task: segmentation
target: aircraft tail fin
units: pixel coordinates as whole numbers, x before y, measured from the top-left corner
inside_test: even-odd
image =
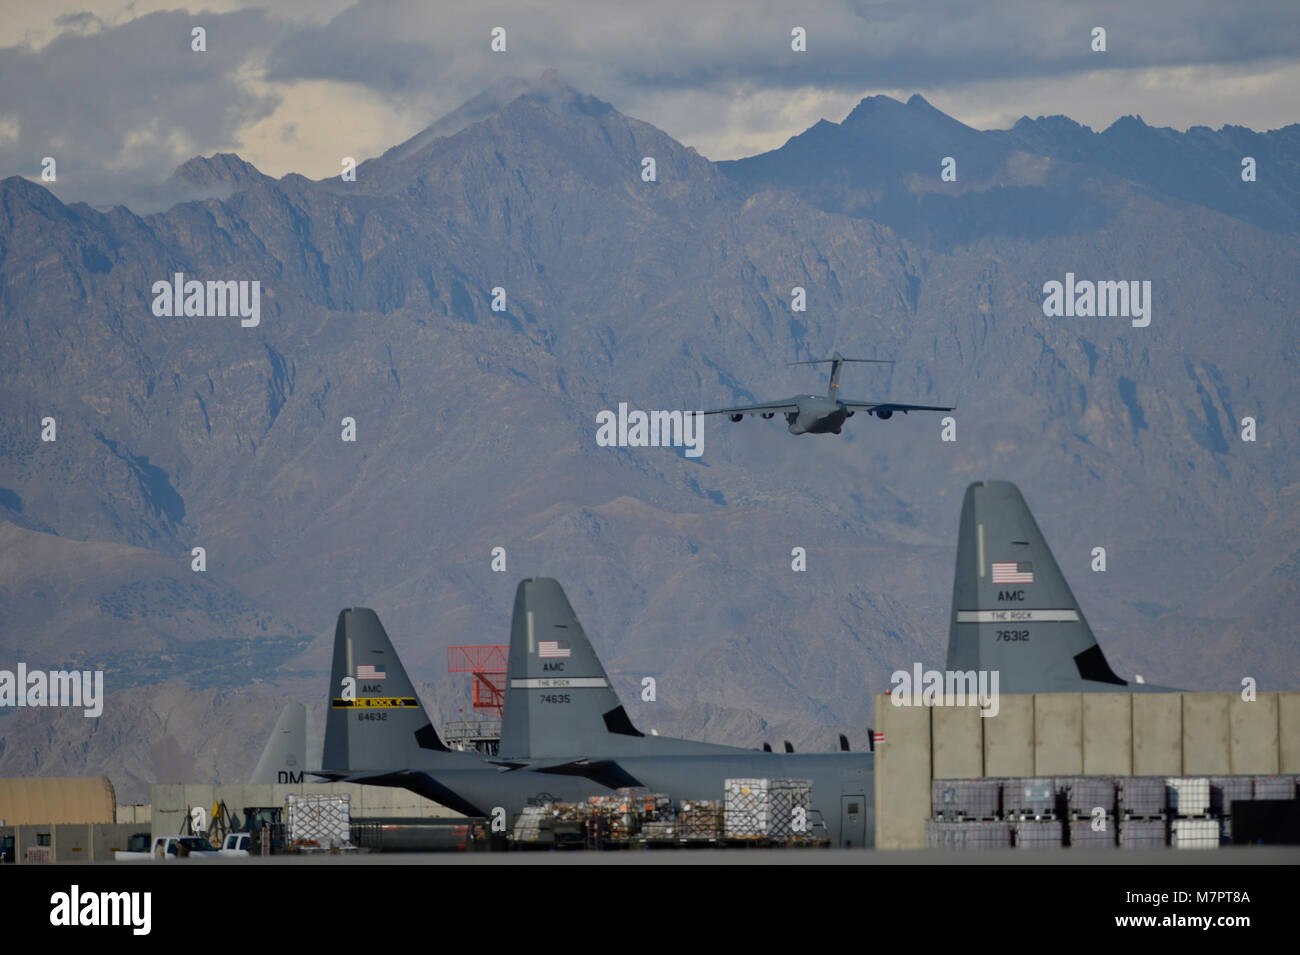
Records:
[[[336,627],[322,768],[329,770],[358,770],[405,766],[427,759],[429,751],[448,751],[432,725],[399,658],[375,612],[364,607],[341,610]]]
[[[956,671],[999,671],[999,692],[1016,693],[1093,690],[1132,690],[1112,671],[1054,557],[1016,485],[1002,480],[972,483],[966,491],[961,513],[946,668]]]
[[[306,763],[306,708],[304,704],[292,701],[285,704],[281,711],[249,781],[254,784],[302,782]]]
[[[507,757],[549,758],[607,749],[609,735],[643,736],[632,724],[558,581],[548,578],[524,579],[517,588],[513,614],[500,753]]]
[[[846,358],[838,351],[834,351],[832,358],[815,360],[788,362],[790,366],[797,365],[832,364],[828,388],[828,397],[832,399],[836,398],[838,394],[840,373],[843,363],[874,363],[893,364],[892,360],[882,360]]]

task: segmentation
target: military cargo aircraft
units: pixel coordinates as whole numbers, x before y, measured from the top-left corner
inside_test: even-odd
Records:
[[[953,411],[952,407],[930,406],[892,402],[871,402],[843,399],[839,397],[839,378],[841,366],[846,363],[893,363],[882,360],[845,358],[836,350],[831,358],[808,361],[791,362],[787,365],[832,364],[827,396],[798,395],[785,400],[759,404],[706,410],[703,414],[725,414],[734,422],[740,422],[746,415],[758,414],[765,419],[770,419],[779,413],[787,419],[789,433],[798,434],[841,433],[843,422],[860,410],[883,420],[888,420],[895,412],[924,411]]]
[[[364,609],[343,610],[337,628],[322,776],[340,781],[405,787],[469,816],[490,816],[499,807],[512,819],[524,806],[547,800],[575,801],[622,786],[643,785],[681,800],[722,799],[724,780],[742,778],[792,778],[812,781],[812,808],[820,813],[833,846],[874,846],[874,756],[873,752],[773,753],[644,734],[633,725],[559,583],[537,577],[520,582],[514,604],[501,744],[497,758],[447,750],[434,729],[375,613]],[[973,483],[966,492],[960,525],[948,659],[949,670],[1002,669],[1001,692],[1025,693],[1069,691],[1169,692],[1165,687],[1124,683],[1110,668],[1017,488],[1008,482]]]

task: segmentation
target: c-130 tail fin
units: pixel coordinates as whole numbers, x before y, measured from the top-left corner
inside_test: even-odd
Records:
[[[947,664],[948,670],[998,670],[1001,693],[1020,693],[1087,691],[1158,692],[1169,688],[1123,681],[1111,668],[1041,532],[1016,485],[1005,481],[984,481],[971,484],[966,491],[960,519]]]

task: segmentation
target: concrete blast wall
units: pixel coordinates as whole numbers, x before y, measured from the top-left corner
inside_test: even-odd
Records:
[[[997,716],[982,717],[978,707],[894,707],[888,694],[876,695],[875,726],[886,735],[876,754],[876,845],[881,848],[924,848],[924,823],[930,816],[930,783],[935,778],[1015,777],[1063,775],[1267,775],[1300,773],[1300,692],[1259,693],[1251,702],[1234,693],[1073,693],[1000,696]]]

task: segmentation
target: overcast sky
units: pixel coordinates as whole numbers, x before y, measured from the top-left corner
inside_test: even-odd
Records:
[[[0,20],[0,175],[39,176],[41,157],[57,157],[61,198],[131,202],[141,184],[158,182],[189,157],[233,150],[268,174],[336,175],[343,154],[364,160],[403,140],[504,76],[534,78],[553,66],[574,86],[660,128],[714,160],[736,158],[774,148],[822,118],[839,121],[866,95],[883,93],[903,99],[918,91],[938,108],[977,128],[1006,128],[1022,115],[1065,114],[1098,130],[1134,112],[1154,126],[1242,125],[1265,130],[1300,121],[1300,2],[1263,0],[1242,11],[1221,0],[1121,0],[1117,2],[834,0],[800,5],[783,0],[656,0],[636,6],[596,2],[496,0],[448,3],[425,0],[216,0],[183,8],[156,0],[48,0],[7,6]],[[1091,51],[1091,30],[1099,25],[1107,30],[1107,53]],[[507,52],[490,52],[490,30],[507,29]],[[191,29],[206,28],[207,53],[190,51]],[[791,29],[807,30],[807,53],[791,51]]]

